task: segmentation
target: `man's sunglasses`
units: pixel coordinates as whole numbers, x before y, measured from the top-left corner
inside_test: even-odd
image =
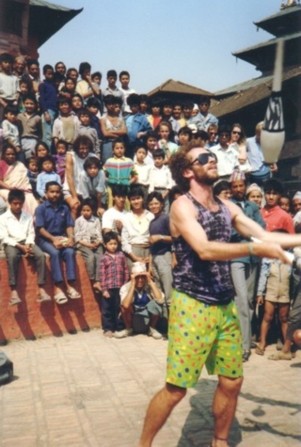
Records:
[[[198,163],[203,166],[207,164],[209,161],[211,157],[212,161],[217,162],[217,157],[213,152],[209,151],[204,153],[199,154],[197,158],[190,163],[191,166],[195,164],[196,163]]]

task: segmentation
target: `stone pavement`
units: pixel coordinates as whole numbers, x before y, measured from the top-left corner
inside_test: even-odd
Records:
[[[11,383],[0,387],[0,447],[136,447],[146,408],[151,396],[163,385],[167,341],[158,341],[143,335],[139,335],[120,340],[104,338],[100,329],[57,338],[51,337],[32,341],[15,341],[1,348],[13,360],[15,377]],[[300,350],[293,361],[273,362],[253,354],[245,367],[245,379],[230,439],[231,446],[250,447],[270,447],[301,446],[301,403],[300,399],[301,355]],[[212,422],[210,407],[217,377],[209,378],[205,372],[196,388],[188,392],[187,396],[174,411],[169,420],[154,442],[153,447],[200,447],[209,442],[212,432]],[[275,349],[271,346],[268,353]]]

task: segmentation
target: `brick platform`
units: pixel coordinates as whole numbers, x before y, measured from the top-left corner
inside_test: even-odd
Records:
[[[0,309],[0,343],[4,344],[5,341],[23,339],[31,340],[48,335],[60,336],[64,333],[75,333],[80,330],[85,332],[91,328],[100,327],[101,323],[100,307],[94,294],[85,268],[84,261],[78,253],[76,258],[77,270],[77,280],[76,287],[83,297],[77,300],[68,300],[68,304],[58,305],[53,301],[39,304],[37,301],[38,290],[34,264],[23,258],[20,263],[19,276],[17,289],[22,302],[21,304],[12,307],[8,305],[10,294],[10,290],[8,282],[8,273],[6,259],[0,259],[0,298],[1,302]],[[53,291],[50,273],[49,259],[47,259],[46,282],[46,291],[53,297]]]

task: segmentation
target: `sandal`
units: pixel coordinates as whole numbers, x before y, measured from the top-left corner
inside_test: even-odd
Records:
[[[265,349],[260,347],[258,344],[255,349],[255,353],[258,355],[263,356],[265,352]]]
[[[295,356],[290,352],[286,352],[281,351],[274,353],[268,356],[268,359],[271,360],[293,360],[291,359]]]
[[[57,304],[61,305],[67,303],[68,300],[66,296],[63,292],[59,292],[54,295],[54,300],[55,300]]]
[[[44,291],[42,292],[40,292],[38,296],[37,301],[39,303],[47,302],[51,301],[51,297]]]
[[[81,297],[81,295],[72,287],[67,290],[67,296],[71,299],[80,299]]]
[[[11,293],[11,296],[9,301],[9,305],[12,306],[19,304],[22,302],[17,292],[18,291],[15,291]]]

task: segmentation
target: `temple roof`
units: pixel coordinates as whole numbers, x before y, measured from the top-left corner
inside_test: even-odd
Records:
[[[264,76],[253,80],[229,88],[227,93],[230,93],[231,89],[235,93],[229,97],[221,100],[222,101],[214,101],[210,110],[215,116],[221,117],[243,109],[264,99],[270,97],[271,93],[273,76],[264,77]],[[287,81],[301,76],[301,65],[285,72],[283,76],[283,84]],[[221,92],[216,92],[215,98],[219,95],[221,95]]]
[[[301,64],[301,31],[299,30],[298,32],[286,35],[279,38],[274,38],[269,40],[233,53],[233,55],[254,65],[259,70],[265,73],[272,71],[274,67],[275,51],[277,42],[281,39],[285,40],[284,59],[284,68]]]
[[[170,93],[194,95],[198,96],[202,95],[215,96],[210,92],[182,82],[173,80],[174,79],[169,79],[148,93],[148,96],[152,96],[156,95],[160,93]]]
[[[46,41],[83,10],[83,8],[77,10],[64,7],[59,5],[53,4],[43,0],[30,0],[30,13],[29,24],[30,34],[36,38],[38,42],[38,47],[42,46]]]
[[[288,7],[272,15],[253,23],[258,27],[278,37],[291,33],[295,33],[301,30],[301,6],[296,5],[292,7]]]

